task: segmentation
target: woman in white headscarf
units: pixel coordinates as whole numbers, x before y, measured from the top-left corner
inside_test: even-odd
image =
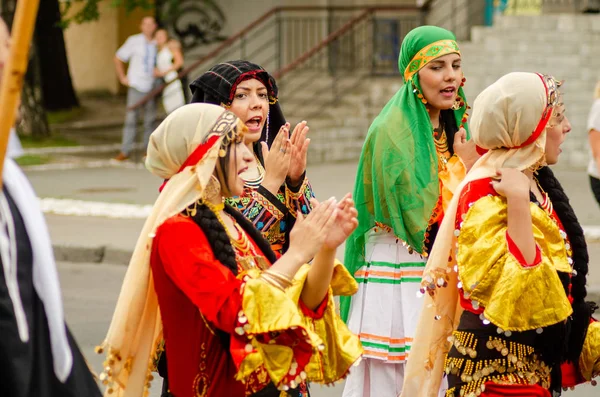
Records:
[[[448,209],[427,264],[421,292],[426,294],[423,310],[409,360],[402,396],[435,396],[444,372],[448,375],[449,388],[445,396],[544,396],[589,379],[600,370],[600,326],[589,322],[595,305],[584,302],[588,257],[583,232],[561,186],[547,166],[557,162],[565,136],[571,129],[559,91],[560,83],[549,76],[533,73],[510,73],[483,91],[475,101],[471,124],[472,136],[482,154],[458,189]]]
[[[215,104],[189,104],[172,112],[151,136],[146,165],[149,170],[167,181],[142,231],[127,272],[109,332],[100,350],[106,350],[107,359],[102,379],[107,385],[107,396],[138,397],[147,392],[151,378],[150,373],[163,339],[168,353],[167,367],[171,393],[177,397],[208,396],[280,396],[282,390],[298,396],[293,389],[303,380],[330,383],[343,377],[362,352],[358,338],[350,333],[335,313],[333,295],[354,293],[356,284],[345,270],[334,262],[335,250],[356,227],[356,212],[349,195],[337,204],[333,198],[320,204],[315,201],[316,209],[305,218],[301,217],[291,235],[290,249],[278,261],[265,239],[238,211],[224,204],[224,199],[240,193],[245,184],[240,176],[254,159],[242,140],[246,127],[234,114]],[[302,265],[314,257],[311,267]]]

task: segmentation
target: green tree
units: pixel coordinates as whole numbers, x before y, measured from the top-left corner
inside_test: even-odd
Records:
[[[98,20],[100,16],[99,7],[99,3],[106,0],[61,0],[63,18],[62,23],[66,28],[71,22],[82,23]],[[138,8],[148,10],[154,9],[156,3],[152,0],[112,0],[112,7],[123,7],[128,14]],[[73,13],[71,8],[76,4],[82,4],[82,6],[77,12]],[[180,0],[168,0],[169,3],[177,4]]]

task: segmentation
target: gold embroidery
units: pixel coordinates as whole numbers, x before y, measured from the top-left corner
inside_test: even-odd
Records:
[[[445,369],[446,374],[458,377],[463,384],[447,391],[446,396],[453,397],[458,394],[466,396],[476,395],[484,391],[486,382],[492,382],[502,384],[516,384],[525,385],[538,384],[545,388],[549,387],[551,368],[538,358],[533,347],[497,337],[488,336],[484,347],[489,350],[495,350],[502,357],[491,359],[476,359],[478,353],[472,354],[477,346],[478,339],[475,333],[455,331],[449,340],[454,346],[457,352],[464,357],[446,356]]]
[[[460,51],[457,43],[453,40],[441,40],[430,44],[419,51],[410,62],[404,72],[404,78],[406,83],[424,66],[429,62],[444,55],[452,53],[456,53],[460,55]]]
[[[193,383],[193,389],[195,397],[205,397],[208,395],[209,379],[206,373],[206,356],[207,358],[206,350],[206,343],[202,343],[201,348],[201,360],[199,366],[199,372],[196,376]]]

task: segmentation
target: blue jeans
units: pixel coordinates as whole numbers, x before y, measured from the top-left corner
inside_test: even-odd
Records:
[[[129,155],[133,148],[133,146],[136,136],[136,130],[138,118],[142,110],[144,114],[144,134],[143,138],[144,150],[146,150],[148,143],[150,134],[152,133],[155,127],[156,111],[156,103],[154,98],[138,109],[127,111],[123,130],[122,143],[122,154]],[[144,97],[147,94],[129,86],[127,94],[127,107],[128,107],[136,103]]]

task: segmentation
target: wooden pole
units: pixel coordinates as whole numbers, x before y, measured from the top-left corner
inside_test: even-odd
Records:
[[[11,46],[8,58],[5,63],[0,84],[0,189],[2,185],[2,174],[5,156],[11,129],[14,125],[18,102],[20,97],[23,84],[23,80],[28,66],[28,55],[35,24],[39,4],[39,0],[18,0],[15,13],[11,35]]]

